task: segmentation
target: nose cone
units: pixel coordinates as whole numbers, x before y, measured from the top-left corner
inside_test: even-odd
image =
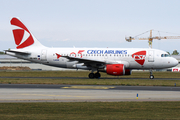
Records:
[[[172,58],[171,63],[172,67],[174,67],[178,65],[178,60],[174,58]]]

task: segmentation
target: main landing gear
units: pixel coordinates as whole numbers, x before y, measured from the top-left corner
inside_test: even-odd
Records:
[[[95,73],[90,73],[89,76],[90,79],[99,78],[101,77],[101,75],[98,71],[97,73],[93,74]]]
[[[152,68],[150,71],[150,76],[149,77],[150,79],[154,79],[154,76],[152,72]]]

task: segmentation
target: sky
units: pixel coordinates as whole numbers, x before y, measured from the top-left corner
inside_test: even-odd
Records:
[[[133,37],[143,33],[149,30],[153,29],[153,36],[180,36],[180,0],[0,0],[0,51],[2,51],[11,48],[11,49],[16,48],[10,24],[10,18],[15,17],[19,17],[37,39],[44,45],[48,47],[91,47],[95,48],[99,47],[106,48],[106,47],[113,48],[148,48],[148,41],[144,40],[145,41],[136,40],[132,42],[126,42],[125,37],[131,36]],[[170,39],[166,40],[153,40],[153,48],[159,49],[171,52],[176,49],[180,53],[180,39]],[[149,32],[147,33],[137,37],[149,37]]]

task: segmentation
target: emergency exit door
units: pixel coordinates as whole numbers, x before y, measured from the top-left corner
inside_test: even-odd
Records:
[[[44,48],[41,52],[41,61],[47,61],[47,50],[45,49]]]
[[[148,55],[148,62],[154,62],[154,51],[153,50],[149,50]]]

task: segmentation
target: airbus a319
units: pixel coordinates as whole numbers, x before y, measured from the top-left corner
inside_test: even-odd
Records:
[[[12,31],[14,36],[15,44],[17,45],[16,49],[5,50],[6,54],[30,61],[47,65],[52,66],[63,68],[77,69],[90,70],[89,77],[90,79],[96,78],[100,78],[101,76],[100,72],[105,72],[110,75],[118,76],[127,75],[131,75],[131,71],[134,69],[150,70],[150,74],[149,78],[152,79],[154,78],[152,71],[154,69],[161,69],[173,67],[177,65],[178,61],[174,58],[171,57],[164,51],[156,49],[138,48],[50,48],[43,45],[39,42],[27,28],[17,17],[13,17],[10,22],[12,26]]]

